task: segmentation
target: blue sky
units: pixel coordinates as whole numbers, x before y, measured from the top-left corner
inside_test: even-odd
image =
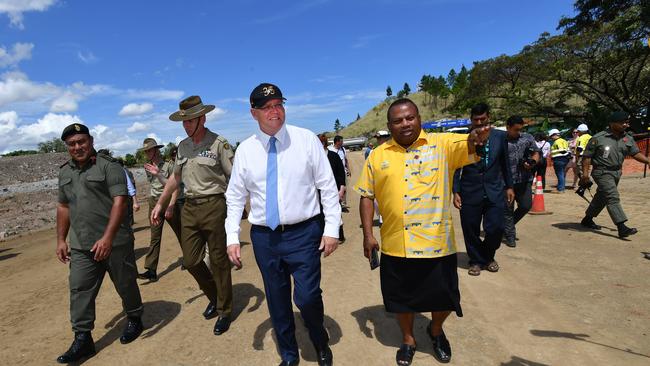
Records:
[[[287,122],[308,128],[317,133],[332,129],[336,118],[347,124],[383,99],[388,84],[396,93],[407,81],[413,90],[423,74],[446,75],[449,69],[499,55],[515,53],[546,31],[553,33],[561,16],[574,14],[572,1],[397,0],[213,1],[120,1],[0,0],[0,153],[21,149],[34,149],[38,143],[56,137],[68,123],[81,122],[89,126],[96,138],[96,146],[109,148],[121,155],[135,150],[148,135],[162,142],[178,141],[185,136],[181,125],[167,120],[182,98],[196,94],[217,107],[208,117],[208,127],[234,143],[248,137],[258,127],[248,111],[248,97],[252,89],[261,82],[272,82],[279,86],[287,98]]]

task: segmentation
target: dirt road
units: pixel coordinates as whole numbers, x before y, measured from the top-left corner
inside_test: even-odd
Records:
[[[459,271],[464,318],[451,317],[444,328],[453,346],[453,365],[650,365],[650,262],[641,254],[650,250],[650,179],[626,178],[620,183],[624,207],[631,218],[630,225],[638,227],[640,232],[629,240],[619,240],[607,213],[595,220],[605,228],[599,233],[584,231],[577,225],[586,205],[576,194],[546,195],[546,207],[555,214],[547,216],[527,216],[518,226],[518,248],[502,247],[496,255],[502,269],[496,274],[484,272],[478,277],[469,277],[466,272],[467,262],[457,212],[454,217],[459,251]],[[275,365],[279,362],[266,306],[261,278],[253,259],[247,227],[242,230],[244,269],[233,272],[236,318],[230,331],[220,337],[212,335],[213,321],[205,321],[200,315],[208,302],[187,272],[180,270],[180,250],[170,229],[165,227],[159,270],[161,279],[155,283],[140,282],[145,306],[145,332],[141,338],[129,345],[121,345],[118,340],[125,322],[120,301],[110,280],[106,279],[97,301],[97,322],[93,334],[99,353],[86,363],[90,365]],[[72,339],[68,308],[68,268],[57,261],[54,255],[55,233],[51,228],[0,243],[0,360],[6,365],[36,365],[53,364],[56,357],[67,349]],[[370,271],[362,254],[356,193],[349,193],[352,211],[344,216],[347,241],[330,257],[323,259],[323,287],[327,327],[330,333],[335,362],[339,365],[394,365],[395,352],[401,338],[395,319],[384,312],[381,298],[378,271]],[[414,365],[436,365],[425,330],[428,314],[416,317],[416,335],[419,342]],[[136,215],[136,253],[141,271],[149,237],[144,210]],[[304,364],[317,364],[306,332],[298,319],[298,339]],[[354,180],[361,164],[361,153],[351,153]]]

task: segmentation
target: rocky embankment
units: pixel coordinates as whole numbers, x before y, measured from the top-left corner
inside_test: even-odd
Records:
[[[70,158],[67,153],[48,153],[14,157],[0,157],[0,240],[27,232],[51,227],[55,225],[56,211],[58,173],[60,166]],[[134,168],[133,170],[138,190],[138,198],[145,210],[147,205],[142,203],[148,188],[143,168]]]

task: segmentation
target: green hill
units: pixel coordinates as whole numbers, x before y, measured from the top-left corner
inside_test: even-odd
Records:
[[[396,99],[392,98],[381,102],[370,110],[358,120],[351,123],[338,133],[345,138],[350,137],[365,136],[369,137],[379,130],[386,130],[386,118],[387,110],[391,102]],[[458,117],[440,111],[452,100],[439,100],[437,104],[437,108],[434,107],[430,97],[423,92],[416,92],[407,97],[415,102],[419,109],[422,122],[444,118],[451,118]]]

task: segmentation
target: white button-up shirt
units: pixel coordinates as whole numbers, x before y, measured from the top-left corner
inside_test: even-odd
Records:
[[[284,124],[275,135],[276,140],[278,180],[278,204],[281,226],[299,223],[320,214],[320,209],[317,190],[320,190],[325,222],[324,235],[337,238],[341,219],[341,211],[338,194],[333,174],[329,162],[317,137],[311,131],[291,125]],[[225,225],[228,245],[239,244],[240,223],[246,199],[250,197],[251,209],[248,219],[251,224],[266,226],[266,186],[267,160],[270,136],[260,131],[239,144],[236,151],[230,181],[226,192],[227,214]]]

